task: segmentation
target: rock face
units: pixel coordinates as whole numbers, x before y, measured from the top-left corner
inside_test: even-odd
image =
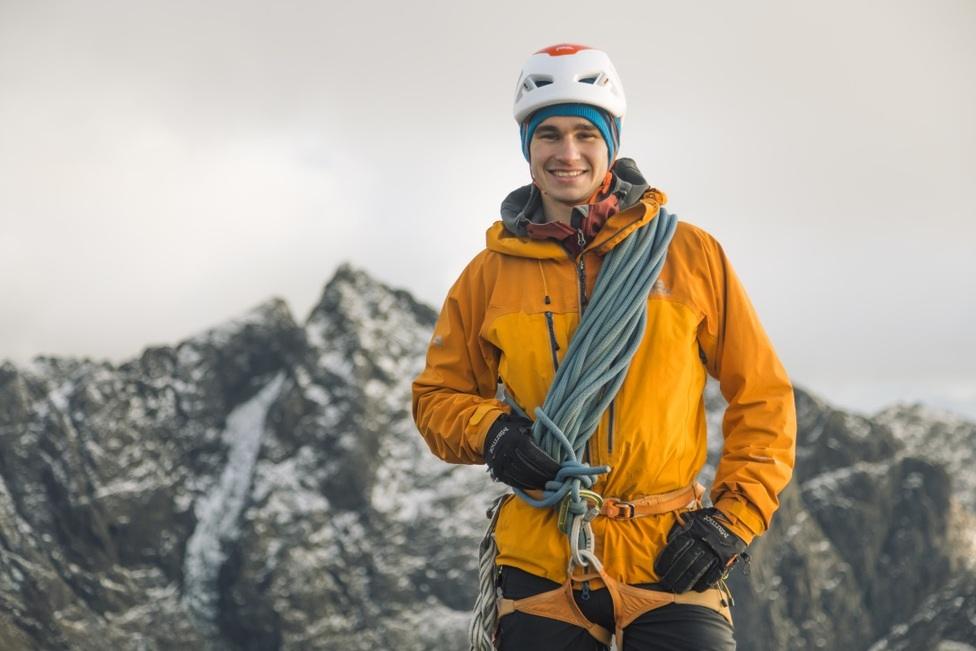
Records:
[[[971,505],[976,468],[958,461],[971,457],[976,438],[976,425],[917,406],[892,408],[871,419],[839,411],[797,388],[796,392],[799,427],[796,473],[769,532],[753,545],[750,576],[734,572],[731,583],[738,600],[736,616],[742,649],[935,649],[945,642],[945,649],[969,649],[976,640],[976,522]]]
[[[476,555],[488,502],[501,491],[479,467],[451,466],[434,459],[415,430],[409,415],[410,379],[420,371],[435,312],[345,265],[339,269],[305,323],[296,323],[283,301],[268,301],[243,317],[171,347],[154,347],[121,366],[88,360],[40,358],[27,367],[0,365],[0,649],[463,649],[476,582]],[[751,572],[733,574],[740,649],[972,649],[976,639],[976,470],[976,425],[916,406],[894,408],[870,418],[844,413],[797,389],[800,436],[797,471],[769,533],[752,546]],[[712,426],[720,422],[721,399],[711,387],[708,400]]]

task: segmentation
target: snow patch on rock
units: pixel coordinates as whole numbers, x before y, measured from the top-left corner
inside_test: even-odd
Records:
[[[217,578],[225,557],[224,545],[238,536],[238,519],[244,506],[265,427],[266,417],[271,404],[281,391],[284,375],[278,374],[250,400],[234,409],[228,417],[222,438],[230,447],[227,463],[216,485],[211,492],[196,503],[197,525],[188,542],[184,567],[184,586],[183,601],[199,628],[208,633],[215,633],[218,604]]]

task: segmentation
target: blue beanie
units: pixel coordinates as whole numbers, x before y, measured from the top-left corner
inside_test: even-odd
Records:
[[[608,161],[612,163],[616,152],[619,146],[619,138],[621,123],[620,118],[613,118],[604,110],[591,105],[578,103],[564,103],[541,108],[528,118],[520,127],[523,156],[529,161],[529,145],[535,130],[547,118],[555,116],[580,117],[588,120],[599,130],[605,141],[608,149]]]

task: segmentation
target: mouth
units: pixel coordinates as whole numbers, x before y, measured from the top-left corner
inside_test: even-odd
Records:
[[[551,169],[546,172],[556,177],[562,179],[572,179],[581,176],[587,172],[587,170],[576,169],[575,170]]]

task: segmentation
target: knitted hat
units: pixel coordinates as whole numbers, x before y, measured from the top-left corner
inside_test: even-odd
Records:
[[[619,118],[613,118],[604,110],[591,105],[576,103],[565,103],[544,107],[535,112],[522,124],[520,129],[523,155],[529,161],[529,145],[535,130],[547,118],[556,116],[581,117],[592,123],[600,132],[608,148],[608,160],[611,164],[619,147],[619,138],[621,122]]]

